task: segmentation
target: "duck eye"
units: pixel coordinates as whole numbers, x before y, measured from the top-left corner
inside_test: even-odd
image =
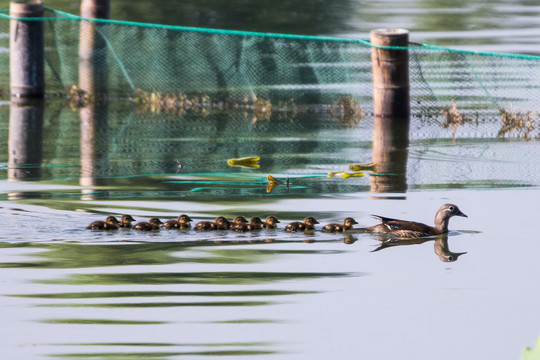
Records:
[[[449,209],[452,211],[454,211],[454,206],[450,206]]]

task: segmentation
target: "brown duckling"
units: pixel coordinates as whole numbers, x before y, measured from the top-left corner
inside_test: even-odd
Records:
[[[220,216],[215,219],[214,224],[215,230],[228,230],[230,227],[230,221],[224,217],[222,216]]]
[[[108,216],[105,221],[95,221],[91,223],[91,224],[87,226],[87,229],[98,230],[115,230],[119,228],[119,223],[116,217],[112,216]]]
[[[344,231],[353,229],[353,224],[359,224],[353,218],[349,217],[344,220],[343,224],[332,223],[324,226],[322,230],[324,232],[342,232]]]
[[[136,224],[133,228],[133,229],[143,231],[152,231],[159,230],[160,223],[161,224],[162,224],[161,220],[157,218],[152,218],[147,222],[140,222]]]
[[[276,216],[268,216],[263,224],[263,228],[264,228],[267,230],[272,230],[277,228],[277,223],[280,223]]]
[[[167,229],[190,229],[191,227],[190,223],[192,220],[188,215],[184,214],[183,214],[179,216],[178,216],[177,220],[169,220],[160,225],[162,226],[160,227]]]
[[[136,220],[130,215],[123,215],[122,214],[121,219],[118,225],[119,227],[130,228],[132,227],[132,222]]]
[[[306,217],[303,222],[293,222],[288,224],[284,229],[288,232],[292,232],[305,231],[314,230],[314,225],[320,223],[313,217]]]
[[[237,225],[243,225],[248,223],[247,219],[243,216],[236,216],[229,224],[229,229],[234,230]]]
[[[435,218],[435,226],[433,227],[421,223],[388,218],[376,215],[371,215],[381,220],[381,224],[369,227],[358,229],[377,233],[396,235],[400,237],[413,238],[436,235],[443,234],[448,232],[448,226],[450,218],[454,216],[469,217],[453,204],[444,204],[437,212]]]
[[[184,230],[188,230],[191,229],[191,223],[192,219],[187,215],[185,214],[183,214],[179,216],[178,221],[178,229]]]
[[[263,228],[263,224],[261,219],[259,218],[261,217],[252,217],[249,222],[250,223],[244,224],[239,224],[233,225],[232,229],[235,231],[240,232],[253,231],[260,230]]]
[[[225,217],[221,216],[219,216],[213,221],[215,222],[207,221],[202,221],[196,224],[194,228],[196,230],[204,231],[213,230],[225,230],[229,229],[230,225],[230,223]]]

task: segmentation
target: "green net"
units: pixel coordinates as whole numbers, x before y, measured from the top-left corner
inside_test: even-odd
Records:
[[[337,114],[352,124],[373,111],[372,99],[371,44],[367,41],[359,40],[232,31],[86,19],[47,8],[44,16],[47,93],[66,95],[76,106],[106,96],[108,100],[131,101],[143,111],[180,111],[196,107],[200,109],[249,109],[264,114],[293,111],[316,111]],[[497,132],[500,137],[508,133],[528,137],[538,137],[538,130],[534,128],[539,109],[540,58],[533,56],[466,52],[412,43],[408,47],[410,58],[411,108],[413,116],[425,121],[427,132],[434,117],[444,127],[466,126],[480,122],[497,122]],[[9,93],[9,13],[5,11],[0,14],[0,85],[4,93]],[[92,99],[80,89],[86,76],[105,83],[103,95],[98,90]]]

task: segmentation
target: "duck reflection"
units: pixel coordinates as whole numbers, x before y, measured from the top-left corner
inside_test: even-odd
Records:
[[[379,239],[383,241],[379,247],[372,251],[373,252],[379,251],[390,247],[407,245],[411,245],[420,244],[430,241],[434,241],[434,252],[438,255],[440,260],[444,262],[452,262],[457,261],[460,256],[468,252],[454,252],[450,251],[448,244],[448,233],[434,237],[418,238],[410,239],[389,238],[385,237]]]
[[[406,171],[408,155],[409,135],[409,119],[397,119],[385,117],[374,117],[373,150],[372,161],[377,164],[377,173],[370,175],[370,191],[373,193],[379,193],[394,192],[403,193],[407,191],[406,175]]]

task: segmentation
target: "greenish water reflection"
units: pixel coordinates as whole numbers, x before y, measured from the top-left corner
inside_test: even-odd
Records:
[[[325,273],[309,272],[239,272],[222,271],[218,272],[174,272],[152,273],[136,273],[122,274],[118,273],[72,274],[65,279],[36,281],[39,283],[48,284],[83,285],[85,284],[102,285],[147,285],[184,284],[227,285],[249,285],[269,283],[291,280],[303,280],[330,277],[359,276],[358,274],[334,272]]]
[[[51,299],[76,299],[83,298],[87,299],[108,298],[139,297],[143,297],[147,298],[154,297],[177,297],[181,296],[188,297],[228,297],[251,296],[249,297],[260,296],[264,297],[273,296],[280,296],[304,294],[313,294],[317,291],[293,291],[271,290],[246,290],[244,291],[181,291],[131,291],[87,292],[61,293],[49,293],[27,294],[12,295],[10,296],[21,297]]]
[[[223,249],[223,247],[237,245],[243,243],[247,245],[263,242],[264,241],[235,241],[213,243],[205,241],[126,243],[120,244],[93,244],[59,243],[40,244],[35,246],[25,243],[16,244],[0,243],[0,248],[29,247],[44,250],[36,253],[32,253],[28,255],[33,260],[17,262],[0,262],[0,268],[56,269],[67,268],[94,268],[108,266],[150,265],[163,265],[179,263],[218,264],[247,264],[267,262],[280,255],[310,255],[334,253],[338,255],[341,251],[312,250],[308,249],[296,250],[272,249]],[[183,257],[182,253],[199,247],[204,247],[200,255],[196,256],[189,254]],[[46,260],[38,261],[34,259],[44,258]]]
[[[39,321],[40,323],[49,324],[64,324],[87,325],[152,325],[167,324],[167,322],[157,321],[144,321],[122,320],[96,319],[48,319]]]
[[[277,353],[273,351],[257,350],[225,350],[221,351],[210,351],[188,352],[128,352],[94,353],[81,353],[59,354],[51,354],[50,357],[59,358],[80,358],[125,359],[146,359],[150,358],[155,359],[164,359],[176,356],[249,356],[274,354]]]

